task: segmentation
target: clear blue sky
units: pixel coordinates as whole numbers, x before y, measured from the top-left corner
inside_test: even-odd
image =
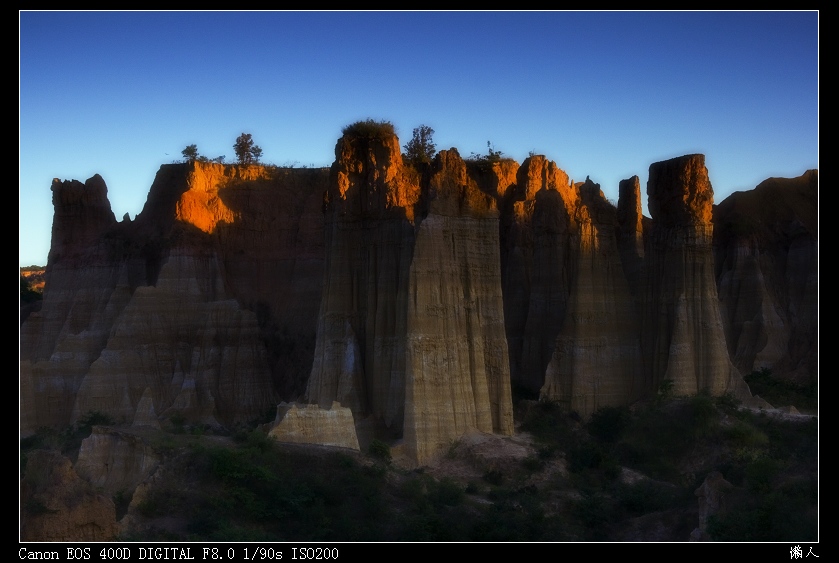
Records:
[[[280,165],[328,166],[334,161],[334,145],[345,125],[366,117],[392,121],[404,146],[413,128],[425,123],[433,128],[438,149],[456,147],[463,156],[486,152],[487,143],[520,162],[532,151],[546,155],[578,181],[590,176],[615,201],[619,180],[638,174],[644,191],[650,163],[687,153],[704,152],[718,202],[733,191],[750,189],[769,176],[797,176],[818,165],[818,12],[333,12],[20,12],[19,112],[20,266],[47,263],[53,212],[50,187],[53,178],[82,180],[98,172],[105,179],[115,217],[140,213],[159,165],[178,160],[184,146],[195,143],[202,154],[234,160],[233,141],[247,131],[264,150],[263,161]]]

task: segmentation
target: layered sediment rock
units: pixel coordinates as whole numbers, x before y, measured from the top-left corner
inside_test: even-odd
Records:
[[[751,397],[740,373],[729,360],[714,274],[712,209],[713,192],[702,155],[688,155],[650,165],[648,185],[649,206],[653,222],[652,230],[648,239],[642,341],[646,389],[654,388],[667,380],[672,381],[674,394],[689,396],[705,389],[715,396],[730,392],[741,398]]]
[[[714,233],[715,267],[722,314],[727,330],[728,349],[733,362],[743,374],[767,367],[776,375],[788,377],[803,383],[811,381],[817,375],[818,337],[818,171],[811,170],[796,179],[770,178],[748,192],[736,192],[714,208]]]
[[[102,178],[52,184],[56,212],[43,306],[21,324],[21,433],[26,434],[43,425],[67,425],[91,411],[102,411],[121,423],[154,426],[176,414],[195,424],[228,425],[259,418],[281,400],[305,400],[328,410],[335,400],[351,409],[362,447],[373,437],[404,442],[401,448],[420,464],[467,430],[512,433],[511,385],[562,401],[584,416],[603,406],[629,403],[672,379],[677,394],[748,392],[739,375],[762,366],[803,379],[815,377],[817,357],[817,172],[792,180],[770,179],[752,192],[732,196],[712,212],[713,194],[701,154],[651,165],[648,192],[652,220],[642,217],[639,178],[621,181],[619,206],[611,205],[594,182],[573,183],[555,163],[534,155],[520,165],[510,160],[462,160],[456,150],[443,151],[420,172],[403,164],[396,135],[372,131],[344,135],[336,147],[336,161],[330,171],[195,163],[161,166],[141,215],[116,223]]]
[[[621,259],[615,232],[615,208],[605,200],[598,184],[588,181],[579,186],[580,204],[576,211],[575,222],[578,230],[570,236],[576,256],[564,322],[557,338],[553,356],[548,366],[540,397],[562,401],[584,417],[602,407],[630,404],[642,395],[640,344],[636,309]]]
[[[44,450],[36,450],[28,454],[25,474],[21,483],[21,541],[32,541],[80,542],[113,541],[118,533],[115,505],[110,498],[97,492],[94,487],[79,477],[73,468],[71,461],[56,452]]]
[[[373,137],[348,134],[338,141],[332,183],[327,199],[327,262],[314,363],[307,393],[308,400],[325,407],[336,400],[351,407],[357,416],[373,419],[376,434],[391,438],[404,438],[406,452],[420,464],[469,428],[509,433],[513,430],[506,340],[504,335],[498,247],[498,221],[494,198],[478,188],[456,151],[444,151],[436,157],[428,186],[420,186],[420,175],[402,165],[397,137],[387,134]]]
[[[280,403],[277,407],[277,414],[274,422],[268,433],[270,437],[281,442],[326,445],[347,448],[359,451],[359,446],[352,411],[336,402],[330,408],[324,409],[314,404],[296,405],[298,404]]]
[[[143,411],[166,417],[176,412],[195,423],[228,424],[261,416],[282,397],[293,398],[302,392],[311,362],[323,260],[321,203],[328,176],[324,170],[287,170],[199,163],[161,166],[143,211],[134,221],[114,222],[101,177],[86,182],[53,182],[56,215],[42,311],[32,314],[21,327],[21,432],[25,434],[40,425],[66,425],[92,409],[129,423],[134,420],[145,393]]]
[[[512,407],[507,342],[505,337],[500,265],[498,217],[494,197],[480,190],[467,173],[465,164],[455,150],[441,152],[435,160],[428,190],[428,214],[419,222],[410,270],[407,333],[405,447],[419,463],[442,450],[455,438],[471,429],[509,434],[513,431]]]

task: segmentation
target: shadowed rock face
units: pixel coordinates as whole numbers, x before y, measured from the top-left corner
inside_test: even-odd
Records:
[[[143,211],[134,221],[114,222],[103,181],[96,176],[83,185],[77,182],[53,182],[56,216],[42,312],[31,315],[21,328],[21,367],[22,433],[43,425],[65,425],[91,410],[99,410],[120,421],[133,421],[144,393],[151,391],[151,410],[165,417],[177,412],[195,422],[227,424],[260,416],[283,395],[300,395],[310,366],[322,269],[322,194],[329,176],[322,170],[270,170],[259,166],[239,167],[195,163],[161,166]]]
[[[328,197],[326,269],[314,363],[306,398],[326,408],[336,400],[370,422],[376,434],[392,438],[404,437],[406,454],[421,463],[468,429],[512,433],[512,410],[501,292],[497,213],[493,196],[480,190],[456,151],[442,151],[434,161],[428,184],[422,187],[418,173],[403,167],[397,137],[370,138],[348,134],[338,141]]]
[[[802,383],[810,381],[817,374],[818,282],[818,171],[812,169],[796,179],[770,178],[748,192],[736,192],[714,208],[714,226],[715,271],[723,317],[727,332],[728,349],[733,362],[743,374],[765,367],[777,375],[790,377]]]
[[[505,316],[513,383],[532,391],[539,388],[541,398],[560,400],[584,416],[603,406],[626,404],[654,393],[663,381],[672,380],[676,394],[693,394],[705,389],[716,395],[731,392],[744,400],[751,397],[740,373],[752,371],[755,358],[774,356],[774,366],[794,365],[815,374],[816,260],[815,218],[808,222],[815,209],[815,179],[811,179],[811,195],[789,194],[797,203],[795,216],[775,217],[773,227],[745,241],[755,248],[774,249],[776,259],[761,259],[775,273],[771,291],[754,265],[755,259],[740,260],[744,237],[723,236],[715,247],[728,244],[726,267],[714,262],[713,194],[702,155],[691,155],[651,165],[648,191],[652,220],[641,216],[640,186],[637,176],[621,182],[618,209],[605,199],[595,183],[570,184],[555,164],[534,156],[521,165],[517,185],[501,198],[502,275],[505,299]],[[775,310],[802,311],[795,321],[782,321]],[[798,348],[780,327],[798,325]],[[787,259],[802,262],[798,273],[777,266]],[[779,300],[774,297],[789,287],[801,288]],[[722,316],[716,284],[725,289]],[[738,371],[729,358],[742,358]],[[751,343],[759,342],[763,350],[759,356]],[[725,201],[720,210],[732,209]]]
[[[628,404],[641,396],[640,366],[640,344],[636,309],[622,264],[614,226],[616,222],[615,208],[607,202],[598,185],[589,180],[579,186],[580,204],[575,213],[576,232],[569,236],[575,259],[565,317],[557,337],[553,355],[547,369],[541,397],[563,401],[584,417],[602,407]]]
[[[553,354],[556,337],[562,325],[568,304],[569,288],[575,265],[570,238],[576,227],[576,210],[579,200],[579,193],[569,182],[567,174],[543,156],[533,156],[524,161],[518,171],[516,190],[507,191],[502,200],[502,274],[504,282],[505,315],[511,358],[511,376],[516,383],[533,392],[538,392],[544,381],[545,370]]]
[[[649,206],[654,224],[648,241],[643,322],[641,337],[647,390],[666,380],[672,380],[674,394],[690,395],[706,389],[715,395],[731,392],[742,398],[751,397],[741,376],[729,359],[714,277],[712,208],[713,192],[702,155],[689,155],[651,165],[648,183]]]
[[[25,474],[21,482],[21,529],[20,536],[22,541],[85,542],[115,541],[119,530],[114,503],[108,496],[97,492],[93,486],[78,476],[70,460],[55,452],[44,450],[36,450],[28,454]]]
[[[581,184],[573,184],[562,170],[542,156],[531,156],[520,166],[516,190],[507,192],[502,200],[502,257],[507,335],[510,343],[511,373],[515,383],[546,399],[559,400],[586,416],[600,407],[631,402],[641,395],[638,309],[628,278],[624,254],[630,254],[636,260],[631,265],[637,286],[643,255],[636,239],[641,239],[640,201],[636,190],[633,194],[638,205],[634,225],[630,213],[624,213],[624,223],[633,230],[619,242],[618,220],[614,206],[605,199],[598,185],[588,180]]]

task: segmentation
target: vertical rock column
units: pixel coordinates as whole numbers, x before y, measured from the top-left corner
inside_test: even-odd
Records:
[[[540,392],[541,397],[560,400],[585,418],[601,407],[629,404],[639,396],[640,347],[636,309],[622,264],[616,236],[616,209],[605,199],[598,184],[588,181],[579,187],[580,201],[575,218],[578,229],[572,238],[577,263],[571,282],[567,309],[551,360],[545,373],[545,383]]]
[[[648,261],[642,336],[647,390],[655,390],[664,380],[672,380],[675,394],[690,395],[706,389],[716,396],[731,391],[741,397],[750,397],[747,387],[729,358],[720,311],[714,272],[712,211],[713,193],[703,155],[695,154],[655,163],[650,166],[648,185],[649,207],[654,222],[646,255]]]
[[[579,193],[569,182],[568,175],[553,162],[540,155],[535,155],[525,160],[519,170],[516,196],[521,199],[512,206],[511,227],[508,231],[507,256],[505,266],[505,316],[510,341],[514,382],[533,392],[538,392],[544,383],[545,370],[553,354],[556,338],[564,320],[568,303],[569,279],[573,274],[574,260],[569,250],[571,235],[576,228],[574,212],[579,203]],[[516,301],[511,298],[521,295]]]
[[[348,133],[338,141],[329,189],[325,195],[326,260],[313,366],[306,393],[307,400],[329,409],[334,401],[351,408],[356,418],[370,418],[391,438],[401,435],[404,412],[405,352],[408,276],[414,243],[413,212],[419,196],[419,180],[402,174],[399,142],[395,135],[385,133],[377,137]]]
[[[501,290],[498,214],[493,197],[482,192],[468,175],[464,163],[455,150],[441,152],[436,158],[428,192],[428,215],[419,223],[410,274],[407,341],[405,431],[405,447],[418,463],[423,463],[469,429],[510,434],[513,429],[508,350],[504,325],[504,307]]]
[[[501,290],[498,221],[494,198],[478,189],[456,151],[445,151],[436,158],[429,185],[421,190],[419,176],[403,166],[397,137],[382,130],[374,135],[350,131],[338,141],[331,185],[323,206],[327,215],[326,266],[314,362],[307,390],[307,400],[327,408],[335,401],[352,408],[355,419],[382,437],[403,438],[405,452],[418,463],[424,463],[468,429],[512,433],[512,406]]]

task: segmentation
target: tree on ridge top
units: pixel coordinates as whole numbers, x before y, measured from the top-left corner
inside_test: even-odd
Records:
[[[262,150],[259,146],[255,145],[251,134],[243,132],[235,141],[234,148],[239,164],[247,164],[258,163],[262,155]]]
[[[186,148],[181,151],[184,158],[186,162],[192,162],[199,159],[199,155],[196,144],[191,144],[186,146]]]
[[[410,163],[417,165],[424,163],[430,163],[436,153],[436,146],[432,139],[434,131],[430,126],[422,125],[413,129],[413,135],[411,140],[403,147],[405,151],[405,160]]]

